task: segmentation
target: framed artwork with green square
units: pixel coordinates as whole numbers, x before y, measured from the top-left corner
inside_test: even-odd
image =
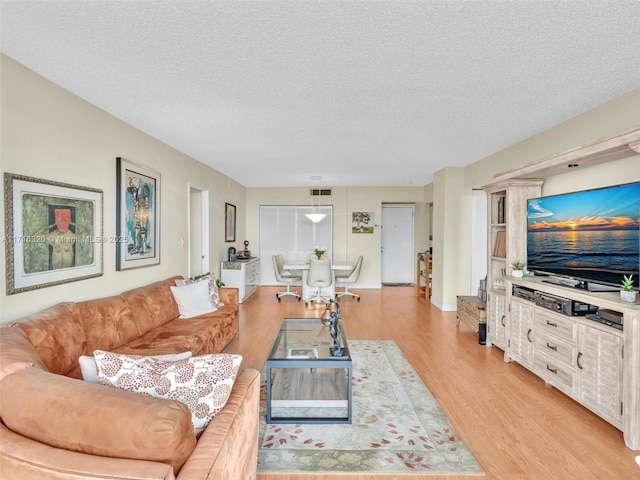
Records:
[[[5,219],[6,289],[8,295],[98,276],[103,274],[103,199],[102,190],[25,176],[5,173]]]

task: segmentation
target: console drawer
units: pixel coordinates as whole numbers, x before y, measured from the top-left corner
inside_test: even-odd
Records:
[[[549,333],[567,341],[575,343],[577,338],[577,322],[570,317],[558,314],[538,308],[535,311],[534,320],[535,330]]]
[[[534,336],[534,345],[537,353],[539,351],[557,359],[566,364],[573,366],[577,353],[577,347],[574,342],[570,342],[555,336],[548,334],[546,331],[536,330]]]
[[[551,385],[553,385],[563,392],[570,394],[574,393],[576,382],[576,371],[571,366],[540,351],[535,350],[534,355],[534,368],[537,374]]]

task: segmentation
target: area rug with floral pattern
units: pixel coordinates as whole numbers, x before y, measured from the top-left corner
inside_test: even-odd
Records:
[[[438,404],[394,341],[353,340],[348,343],[353,363],[352,379],[353,399],[353,420],[351,424],[266,424],[266,397],[263,371],[258,473],[333,472],[339,473],[409,475],[484,475],[482,468],[454,430]]]

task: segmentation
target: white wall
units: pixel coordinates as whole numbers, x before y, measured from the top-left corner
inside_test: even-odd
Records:
[[[487,221],[487,194],[482,190],[473,190],[471,193],[471,226],[470,230],[471,244],[470,255],[471,269],[470,282],[469,284],[470,294],[476,294],[480,285],[480,281],[485,279],[487,272],[487,230],[488,226]]]
[[[187,252],[188,224],[188,181],[210,189],[211,257],[211,270],[218,274],[220,260],[226,257],[227,245],[224,241],[224,202],[237,205],[238,219],[238,240],[243,240],[245,223],[244,214],[245,191],[242,186],[201,163],[160,142],[70,93],[3,55],[0,59],[1,82],[0,87],[1,123],[0,170],[6,172],[101,189],[104,193],[104,235],[115,235],[115,213],[116,157],[122,157],[161,172],[161,265],[119,272],[115,271],[115,244],[104,244],[104,275],[99,277],[7,296],[5,275],[0,282],[0,322],[8,322],[62,301],[90,299],[113,294],[175,275],[187,275],[189,263]],[[0,248],[0,264],[6,265],[5,248]],[[0,213],[0,223],[4,225],[4,207]]]

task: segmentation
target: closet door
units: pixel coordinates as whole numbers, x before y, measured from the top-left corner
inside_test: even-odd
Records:
[[[283,254],[287,263],[306,263],[313,252],[314,246],[323,246],[327,248],[327,253],[332,259],[332,206],[326,205],[320,207],[320,212],[327,214],[327,218],[316,224],[310,221],[304,214],[313,212],[309,206],[271,205],[269,206],[260,206],[260,244],[261,272],[260,285],[277,285],[273,268],[272,258],[273,254]]]

